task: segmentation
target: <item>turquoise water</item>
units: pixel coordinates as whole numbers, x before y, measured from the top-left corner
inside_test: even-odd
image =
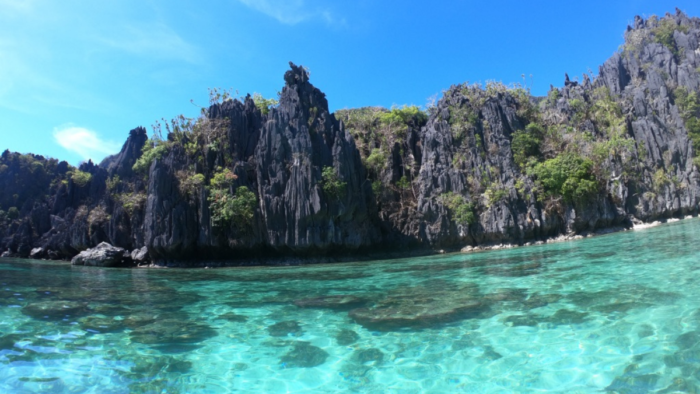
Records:
[[[0,393],[215,393],[238,392],[293,393],[340,392],[385,393],[616,392],[696,392],[700,380],[700,219],[690,219],[649,229],[608,235],[577,241],[489,252],[306,267],[248,268],[179,270],[151,269],[105,269],[27,260],[0,259]]]

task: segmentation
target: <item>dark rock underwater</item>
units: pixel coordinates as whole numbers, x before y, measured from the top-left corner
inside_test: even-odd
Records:
[[[627,30],[623,48],[600,67],[598,78],[584,77],[580,83],[567,77],[563,88],[552,87],[547,97],[530,97],[528,89],[489,82],[486,86],[462,84],[450,87],[436,105],[423,112],[404,109],[361,108],[330,113],[325,95],[310,83],[308,71],[291,63],[277,105],[261,105],[252,98],[217,100],[191,128],[173,127],[162,141],[154,141],[141,126],[131,131],[121,151],[97,165],[89,161],[76,169],[64,162],[35,155],[4,152],[0,158],[0,251],[9,256],[67,260],[104,242],[124,250],[118,263],[143,262],[193,264],[198,261],[215,260],[254,263],[292,258],[332,259],[350,255],[434,250],[503,243],[521,244],[565,234],[580,234],[611,227],[629,227],[634,223],[697,214],[700,179],[696,157],[700,141],[698,93],[700,89],[700,20],[678,12],[661,18],[637,19]],[[306,300],[335,307],[336,300]]]

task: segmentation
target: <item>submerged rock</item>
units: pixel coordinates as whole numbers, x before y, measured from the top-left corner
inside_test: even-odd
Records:
[[[337,333],[335,337],[338,345],[342,346],[346,346],[354,343],[361,338],[355,331],[348,329],[342,329]]]
[[[77,321],[83,329],[103,333],[119,332],[126,328],[123,321],[108,317],[92,316],[82,318]]]
[[[677,337],[675,342],[681,350],[688,349],[696,345],[700,340],[700,332],[695,331],[691,331],[682,334]]]
[[[181,344],[196,344],[217,335],[216,331],[207,325],[190,321],[182,320],[170,320],[164,319],[134,329],[130,334],[131,341],[135,342],[152,345]]]
[[[331,296],[326,296],[311,298],[307,298],[295,301],[294,305],[303,308],[323,308],[337,310],[346,310],[360,307],[367,303],[366,299],[351,295],[335,295]]]
[[[587,315],[588,317],[588,312],[578,312],[564,309],[560,309],[555,312],[552,316],[546,319],[547,322],[557,325],[575,324],[579,324],[583,323],[588,320]]]
[[[291,335],[296,336],[302,335],[303,331],[301,327],[298,322],[294,321],[282,321],[274,324],[268,327],[268,331],[271,336],[280,337]]]
[[[126,249],[115,247],[105,242],[102,242],[94,248],[86,250],[80,253],[71,260],[72,265],[98,266],[103,267],[112,267],[122,265],[126,263],[131,259],[125,259]]]
[[[40,319],[62,319],[68,317],[76,317],[89,312],[85,303],[70,301],[42,301],[38,302],[34,302],[22,308],[22,313],[33,318]]]
[[[651,392],[655,388],[660,376],[656,374],[646,374],[644,375],[625,375],[616,377],[610,385],[605,388],[605,391],[609,391],[621,393],[644,393]]]
[[[218,319],[221,319],[233,322],[245,322],[249,319],[248,318],[247,316],[239,315],[232,312],[231,312],[217,316]]]
[[[377,365],[381,364],[384,358],[384,353],[380,350],[376,348],[372,348],[368,349],[356,350],[353,355],[353,359],[361,364],[370,364]]]
[[[328,356],[327,352],[320,348],[312,345],[307,342],[298,342],[294,344],[293,349],[283,356],[280,360],[284,367],[291,368],[309,368],[318,366],[324,363]]]
[[[381,300],[371,307],[354,309],[349,312],[349,316],[358,323],[369,329],[381,331],[389,331],[407,328],[424,328],[477,316],[489,308],[489,304],[481,301],[475,293],[473,286],[468,288],[442,291],[432,289],[428,291],[424,288],[406,288]]]

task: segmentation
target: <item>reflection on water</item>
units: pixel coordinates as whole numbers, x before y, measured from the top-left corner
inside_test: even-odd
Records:
[[[700,392],[700,275],[698,271],[700,220],[688,220],[637,232],[629,232],[565,243],[479,253],[320,266],[200,270],[105,269],[36,261],[4,259],[0,261],[0,393],[101,393],[350,392],[582,392],[607,391],[625,393]]]

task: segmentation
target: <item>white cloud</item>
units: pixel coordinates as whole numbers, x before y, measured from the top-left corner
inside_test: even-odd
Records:
[[[312,19],[322,19],[328,24],[345,24],[345,20],[336,18],[330,10],[311,6],[304,0],[237,0],[248,7],[263,13],[275,19],[284,24],[293,25]]]
[[[98,39],[98,41],[113,48],[137,55],[165,59],[172,59],[181,60],[194,64],[202,62],[202,56],[200,52],[197,48],[186,41],[166,24],[158,22],[147,26],[129,26],[119,29],[119,37],[113,37]]]
[[[106,156],[118,152],[120,148],[119,144],[112,141],[105,141],[99,138],[96,132],[80,127],[69,125],[54,129],[53,136],[57,143],[64,148],[69,151],[76,153],[85,160],[91,159],[96,162],[102,159]]]

